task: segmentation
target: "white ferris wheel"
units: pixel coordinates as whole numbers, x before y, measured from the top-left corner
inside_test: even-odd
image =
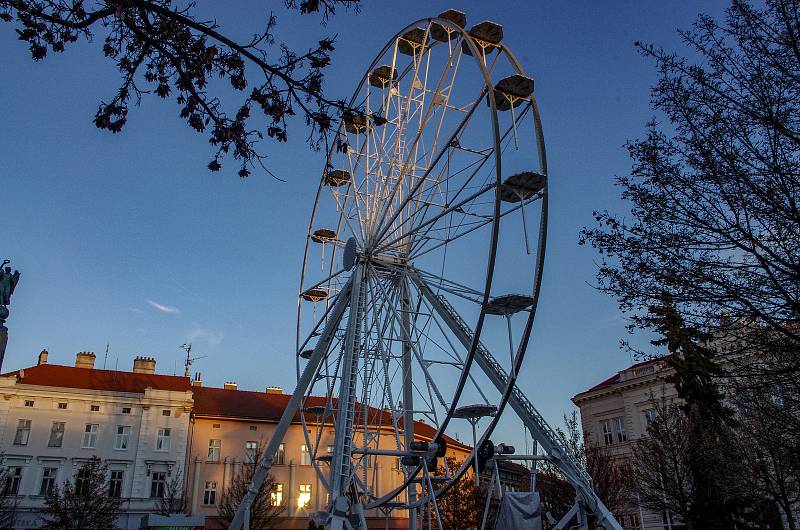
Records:
[[[503,41],[503,27],[487,20],[468,29],[465,14],[451,9],[437,17],[414,22],[395,35],[377,55],[356,88],[326,159],[310,220],[298,300],[297,323],[297,387],[267,448],[250,490],[229,528],[248,528],[249,505],[272,464],[272,457],[290,424],[299,418],[313,466],[330,502],[318,518],[331,529],[366,528],[366,510],[407,510],[410,528],[441,528],[436,500],[470,471],[476,478],[494,458],[513,459],[506,446],[496,446],[489,440],[500,418],[511,407],[544,453],[524,458],[551,460],[576,488],[576,504],[561,528],[574,520],[584,529],[590,513],[608,528],[622,529],[595,495],[585,472],[568,457],[558,438],[516,384],[532,332],[543,272],[547,226],[548,177],[543,132],[532,80]],[[449,443],[468,448],[468,456],[456,466],[446,458]],[[401,471],[401,478],[387,485],[385,474],[390,469]]]

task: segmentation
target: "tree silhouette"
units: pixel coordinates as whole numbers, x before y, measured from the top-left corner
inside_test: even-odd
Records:
[[[43,530],[116,530],[122,499],[109,496],[109,490],[107,478],[109,468],[96,457],[81,465],[74,484],[66,480],[61,487],[57,486],[47,494],[41,517]]]
[[[223,158],[229,155],[239,162],[239,176],[246,177],[255,165],[263,165],[257,146],[264,138],[263,129],[270,139],[285,143],[288,136],[288,118],[299,113],[310,129],[308,140],[316,148],[326,139],[335,116],[345,108],[344,102],[328,99],[323,92],[324,70],[330,63],[335,41],[326,37],[303,51],[295,51],[284,45],[275,46],[276,18],[272,13],[251,40],[239,42],[223,31],[216,21],[198,20],[193,2],[180,7],[170,0],[0,0],[0,19],[15,25],[19,39],[29,44],[30,55],[36,62],[45,59],[50,52],[61,53],[78,40],[102,42],[102,53],[115,63],[122,77],[119,89],[111,98],[100,103],[94,119],[95,126],[116,134],[126,125],[131,104],[138,105],[145,95],[173,98],[178,105],[180,117],[195,131],[207,134],[214,151],[209,170],[219,171]],[[285,7],[303,14],[320,13],[324,22],[341,6],[358,8],[359,0],[284,0]],[[214,78],[226,79],[233,90],[243,95],[239,104],[231,108],[223,104],[222,94],[209,86]]]

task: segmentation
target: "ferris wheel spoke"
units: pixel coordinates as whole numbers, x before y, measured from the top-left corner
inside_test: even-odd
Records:
[[[412,151],[416,149],[422,133],[436,106],[431,104],[426,107],[424,115],[420,114],[420,120],[417,129],[417,133],[405,158],[396,182],[387,198],[385,212],[389,212],[395,197],[398,191],[405,181],[409,168],[409,161],[412,156]],[[438,83],[435,89],[434,93],[440,92],[442,85],[453,65],[452,61],[448,61],[447,65],[441,75]],[[397,215],[406,206],[407,200],[414,193],[409,193],[398,206],[393,215]],[[414,83],[412,82],[407,100],[408,102],[406,112],[408,112],[411,99],[411,94],[414,89]],[[428,168],[422,178],[426,177],[431,168]],[[381,224],[377,225],[379,231],[384,219],[381,219]],[[398,141],[395,146],[397,150],[400,146]],[[423,90],[428,87],[422,86]],[[472,115],[471,111],[468,116]],[[397,157],[398,160],[402,157]]]
[[[382,239],[410,199],[420,188],[432,170],[446,152],[451,141],[459,136],[459,135],[469,122],[486,92],[485,86],[481,94],[468,112],[455,129],[448,140],[433,159],[433,165],[427,168],[425,172],[422,176],[414,185],[410,187],[409,191],[391,215],[389,215],[387,220],[383,220],[378,224],[376,236],[371,239],[374,241],[378,241]],[[399,182],[393,189],[388,199],[391,203],[396,193],[399,185]]]

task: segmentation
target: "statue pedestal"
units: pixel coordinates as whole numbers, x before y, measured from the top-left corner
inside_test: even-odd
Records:
[[[0,324],[0,374],[2,371],[2,366],[8,340],[8,329],[4,325]]]

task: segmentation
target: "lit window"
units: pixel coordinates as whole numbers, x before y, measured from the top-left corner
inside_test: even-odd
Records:
[[[248,441],[245,445],[245,463],[254,463],[257,461],[258,453],[258,443],[254,441]]]
[[[627,435],[625,429],[624,421],[623,417],[617,417],[613,419],[613,424],[615,437],[617,442],[621,443],[627,441]]]
[[[274,460],[274,465],[284,465],[285,461],[285,444],[281,443],[275,455]]]
[[[124,450],[128,449],[129,438],[130,436],[131,428],[130,426],[118,425],[115,438],[115,443],[114,448],[118,450]]]
[[[86,424],[85,429],[82,440],[82,448],[96,448],[97,436],[99,426],[98,424]]]
[[[43,471],[39,494],[42,495],[48,495],[53,491],[55,484],[58,468],[52,467],[44,467]]]
[[[300,451],[301,452],[300,465],[306,466],[311,465],[311,459],[308,447],[302,443]]]
[[[110,474],[109,485],[109,497],[116,498],[120,498],[122,495],[122,489],[123,479],[124,475],[122,470],[112,470]]]
[[[270,501],[272,506],[281,506],[283,503],[283,492],[284,486],[281,482],[273,485],[273,489],[270,493]]]
[[[31,420],[27,419],[19,419],[17,428],[13,444],[19,446],[24,446],[28,444],[30,436],[31,426]]]
[[[300,484],[299,489],[299,493],[297,503],[297,507],[300,509],[308,507],[311,501],[312,484]]]
[[[64,434],[65,430],[65,422],[53,422],[51,427],[51,431],[50,436],[48,443],[48,447],[62,447]]]
[[[58,405],[58,409],[62,409],[63,410],[67,409],[67,403],[65,402],[59,402]]]
[[[165,493],[166,477],[166,472],[153,472],[151,479],[151,485],[150,498],[163,498]]]
[[[611,420],[603,420],[600,422],[603,436],[603,440],[605,445],[610,445],[614,443],[611,422]]]
[[[21,483],[22,467],[8,467],[7,471],[5,489],[5,494],[15,495],[19,493],[20,481]]]
[[[210,439],[208,447],[207,460],[210,462],[219,462],[220,458],[221,448],[221,440],[217,439]]]
[[[205,486],[203,498],[203,505],[216,505],[216,493],[217,483],[213,481],[205,482]]]
[[[155,451],[169,451],[170,447],[171,435],[171,428],[159,428],[158,430]]]
[[[25,407],[33,407],[34,405],[34,401],[30,400],[26,400],[24,404]]]
[[[100,409],[99,405],[91,405],[90,408],[91,411],[94,412],[98,412]]]

